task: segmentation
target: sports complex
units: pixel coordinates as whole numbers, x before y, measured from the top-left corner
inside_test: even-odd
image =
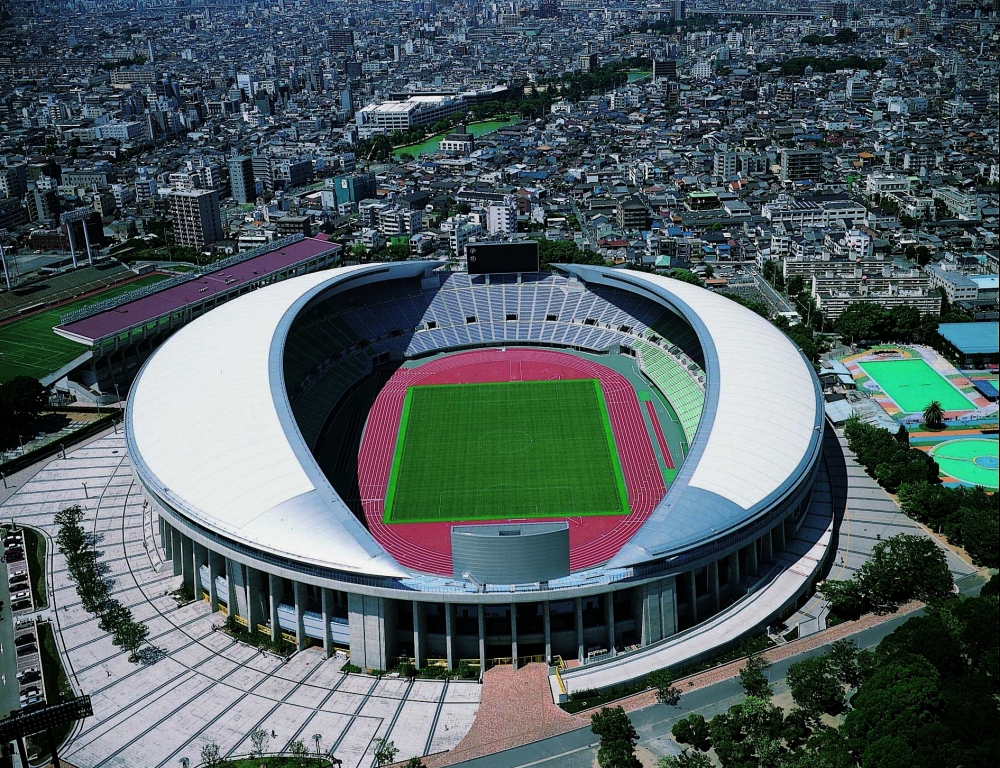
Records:
[[[630,271],[567,264],[555,274],[481,275],[442,271],[438,263],[404,262],[323,269],[252,290],[204,314],[173,333],[142,366],[129,395],[125,435],[136,478],[159,519],[160,544],[183,582],[252,631],[350,653],[351,663],[366,669],[390,669],[399,660],[477,667],[560,658],[580,667],[613,670],[642,654],[723,626],[698,646],[705,654],[792,611],[825,562],[832,524],[823,452],[823,398],[813,368],[782,332],[735,302],[677,280]],[[769,599],[747,619],[739,607],[766,594]]]

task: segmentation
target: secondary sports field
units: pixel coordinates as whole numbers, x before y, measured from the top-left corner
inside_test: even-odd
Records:
[[[110,288],[82,299],[50,308],[0,326],[0,383],[24,375],[40,378],[57,370],[86,351],[85,346],[56,335],[51,329],[60,323],[61,316],[96,303],[110,299],[132,290],[164,280],[167,275],[149,275],[128,283]]]
[[[390,523],[623,515],[629,512],[628,498],[601,386],[596,379],[411,386],[406,394],[387,492],[384,521]]]
[[[998,458],[998,444],[997,440],[971,438],[948,441],[941,443],[931,450],[931,454],[941,468],[942,472],[956,479],[972,485],[982,486],[988,490],[997,490],[1000,465]]]
[[[937,400],[945,411],[973,410],[976,406],[922,359],[907,359],[887,361],[868,361],[860,363],[860,367],[878,384],[879,388],[895,402],[903,413],[921,413],[931,401]]]

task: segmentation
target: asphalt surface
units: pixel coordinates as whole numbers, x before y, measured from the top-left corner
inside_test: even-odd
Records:
[[[17,669],[17,660],[14,641],[14,621],[10,608],[11,603],[7,575],[7,566],[0,562],[0,599],[3,603],[3,608],[0,612],[0,718],[6,717],[10,712],[19,709],[20,705],[18,681],[16,677]]]
[[[640,736],[640,745],[659,755],[679,752],[674,743],[669,741],[670,730],[674,723],[692,713],[700,713],[708,719],[737,703],[744,697],[737,677],[683,694],[676,708],[658,704],[630,713],[630,717]],[[589,727],[585,726],[577,730],[509,750],[456,764],[468,768],[525,768],[536,766],[567,768],[593,768],[598,742]],[[894,618],[850,636],[862,648],[874,647],[897,627],[920,612],[916,612]],[[768,672],[775,696],[779,696],[787,691],[785,676],[790,665],[804,659],[824,653],[829,649],[829,644],[774,663]]]

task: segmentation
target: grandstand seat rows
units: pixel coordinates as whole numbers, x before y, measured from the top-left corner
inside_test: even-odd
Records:
[[[284,348],[285,383],[295,416],[307,444],[313,446],[332,406],[359,379],[371,371],[373,357],[392,351],[414,358],[450,349],[509,343],[547,345],[601,353],[616,345],[634,350],[641,368],[674,408],[688,443],[693,439],[705,403],[704,362],[696,334],[685,321],[649,301],[623,291],[595,286],[584,292],[579,282],[554,275],[519,283],[508,280],[486,285],[460,273],[442,275],[439,290],[424,293],[419,280],[401,280],[358,287],[322,301],[298,316]]]
[[[0,321],[15,316],[40,305],[46,306],[72,299],[87,293],[110,287],[135,277],[135,273],[126,266],[110,260],[96,262],[93,266],[82,266],[76,269],[46,276],[39,280],[16,287],[15,291],[0,293]]]

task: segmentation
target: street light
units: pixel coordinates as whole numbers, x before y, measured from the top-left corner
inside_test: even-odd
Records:
[[[82,484],[85,494],[85,498],[89,499],[89,495],[86,482],[82,482]]]
[[[318,733],[312,735],[312,739],[314,740],[317,758],[317,765],[322,767],[321,757],[320,746],[322,735]]]

